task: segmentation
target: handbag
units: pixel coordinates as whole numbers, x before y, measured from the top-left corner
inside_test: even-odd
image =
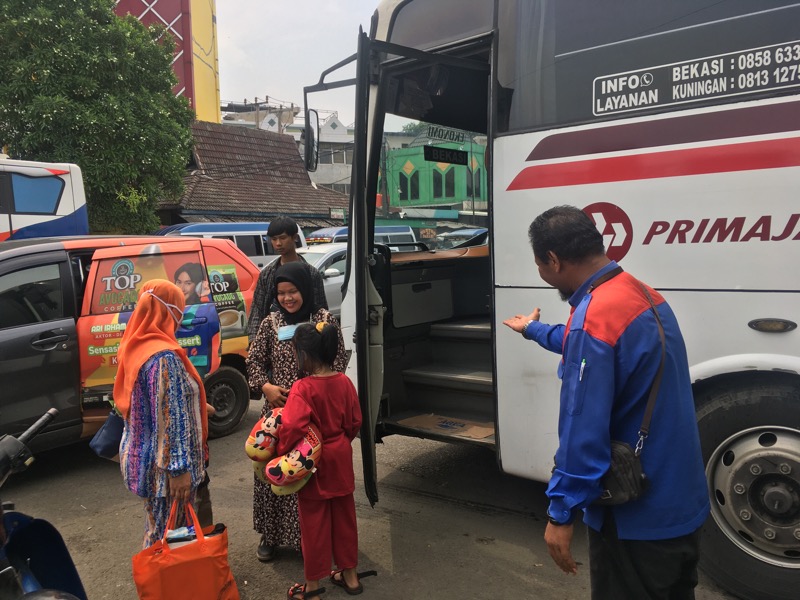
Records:
[[[656,319],[661,345],[661,356],[659,368],[650,389],[648,400],[638,434],[639,438],[634,449],[625,441],[611,440],[611,459],[609,468],[601,479],[602,495],[592,503],[601,506],[614,506],[637,500],[648,488],[648,480],[641,464],[641,454],[645,440],[648,436],[651,417],[662,378],[665,359],[665,336],[662,322],[651,296],[645,286],[638,282],[648,300]],[[598,280],[593,287],[603,282]]]
[[[90,448],[100,457],[113,460],[118,456],[119,450],[124,428],[124,419],[114,410],[112,410],[106,420],[90,441]]]
[[[145,600],[183,599],[212,600],[239,600],[240,596],[228,562],[228,541],[227,528],[221,524],[203,531],[191,503],[186,506],[187,522],[193,524],[196,538],[188,543],[180,542],[171,547],[167,540],[167,532],[175,528],[178,504],[176,500],[172,505],[163,538],[152,545],[133,556],[132,561],[134,579],[140,599]]]

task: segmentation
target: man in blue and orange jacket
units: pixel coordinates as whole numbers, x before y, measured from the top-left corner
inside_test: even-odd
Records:
[[[662,321],[666,340],[665,362],[648,436],[640,457],[650,485],[638,500],[610,507],[593,504],[602,494],[601,479],[609,468],[611,439],[635,445],[651,387],[661,362],[662,348],[655,314],[639,282],[606,256],[602,236],[588,216],[576,207],[560,206],[542,213],[530,226],[529,235],[539,273],[573,307],[566,326],[540,323],[538,307],[529,315],[517,315],[504,323],[547,349],[563,355],[557,372],[562,381],[558,430],[559,446],[547,492],[549,503],[545,540],[551,557],[566,574],[578,572],[570,550],[574,520],[581,510],[588,528],[592,598],[693,600],[697,577],[699,530],[710,510],[685,346],[675,315],[660,293],[647,287]]]

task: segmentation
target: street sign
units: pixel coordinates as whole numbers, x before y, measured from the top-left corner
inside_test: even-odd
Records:
[[[434,146],[424,146],[424,160],[429,162],[448,163],[462,165],[468,165],[468,153],[464,151]]]

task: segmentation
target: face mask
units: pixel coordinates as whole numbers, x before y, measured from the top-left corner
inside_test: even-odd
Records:
[[[170,315],[176,322],[178,326],[180,326],[183,318],[183,313],[181,309],[177,306],[166,302],[155,294],[154,290],[151,289],[144,292],[151,295],[154,299],[163,304],[167,308]],[[176,317],[172,310],[173,309],[179,313],[180,317]]]
[[[279,327],[278,332],[278,341],[287,341],[292,339],[294,335],[296,329],[298,325],[294,324],[295,325],[287,325]]]

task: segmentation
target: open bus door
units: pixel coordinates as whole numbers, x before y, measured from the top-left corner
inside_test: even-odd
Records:
[[[368,107],[369,101],[371,43],[365,32],[359,31],[358,52],[322,73],[318,84],[304,88],[305,106],[309,106],[307,94],[353,85],[356,91],[355,151],[351,176],[350,219],[350,234],[348,238],[348,266],[346,273],[342,306],[342,324],[347,313],[347,322],[355,324],[352,331],[343,327],[343,336],[348,343],[352,340],[355,365],[351,359],[347,374],[354,380],[360,400],[363,422],[360,434],[365,490],[371,504],[377,503],[377,464],[375,450],[376,437],[375,433],[382,386],[383,358],[382,336],[384,309],[382,300],[373,283],[371,263],[375,264],[366,225],[374,216],[374,202],[371,207],[366,201]],[[306,127],[304,136],[306,167],[311,171],[316,170],[318,158],[319,122],[316,112],[306,109]],[[329,74],[353,62],[357,64],[356,78],[327,83],[323,80]],[[353,319],[353,310],[359,317]],[[362,315],[369,315],[365,321]]]
[[[489,69],[488,64],[442,53],[428,52],[371,39],[361,30],[356,54],[324,71],[317,84],[304,88],[305,104],[308,108],[308,94],[355,84],[355,104],[354,153],[351,178],[351,193],[349,210],[348,265],[344,286],[345,291],[342,304],[343,335],[347,345],[351,342],[355,359],[350,361],[347,374],[354,380],[359,395],[363,419],[361,434],[361,447],[366,495],[373,505],[378,499],[375,445],[379,438],[378,426],[384,392],[384,332],[392,313],[390,261],[391,253],[387,246],[375,243],[374,226],[385,114],[391,97],[396,102],[403,92],[390,88],[400,78],[386,76],[387,73],[417,73],[429,68],[434,73],[441,64],[485,77]],[[306,109],[305,154],[307,170],[314,171],[318,165],[319,120],[315,112]],[[356,60],[356,77],[352,79],[325,83],[325,76]],[[485,123],[486,103],[475,102],[478,111],[482,111]]]

